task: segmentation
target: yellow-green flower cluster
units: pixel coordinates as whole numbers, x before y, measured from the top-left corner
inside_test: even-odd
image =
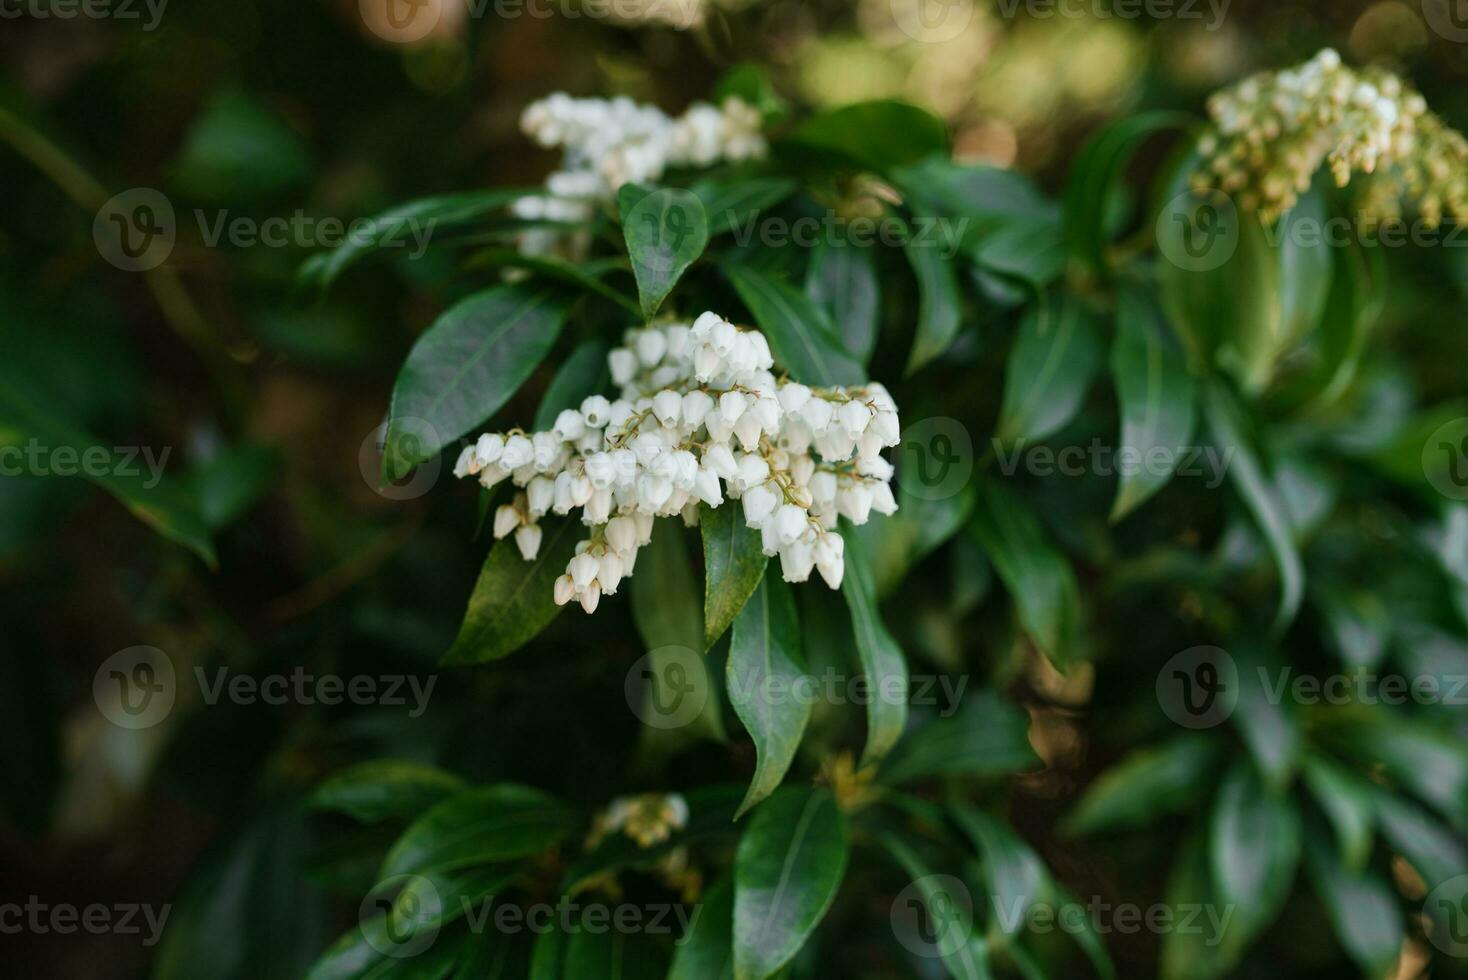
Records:
[[[1426,100],[1397,77],[1380,69],[1355,70],[1343,64],[1337,52],[1327,48],[1305,64],[1286,71],[1261,73],[1213,96],[1208,105],[1214,126],[1199,143],[1205,166],[1192,181],[1197,190],[1220,189],[1232,196],[1245,211],[1258,211],[1270,222],[1292,207],[1322,166],[1328,165],[1338,185],[1345,187],[1357,173],[1373,176],[1360,204],[1364,212],[1379,219],[1398,217],[1402,198],[1416,199],[1422,218],[1434,226],[1447,216],[1460,220],[1468,213],[1468,142],[1427,109]]]

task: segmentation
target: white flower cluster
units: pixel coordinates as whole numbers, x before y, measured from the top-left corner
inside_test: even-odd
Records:
[[[646,849],[665,842],[676,832],[686,828],[689,817],[689,808],[684,796],[676,793],[650,793],[637,796],[616,797],[595,817],[586,842],[587,849],[594,849],[610,836],[620,833],[635,841],[641,848]]]
[[[549,432],[486,434],[461,454],[454,472],[492,487],[507,479],[524,491],[494,514],[495,538],[512,535],[527,561],[539,553],[541,516],[579,511],[591,532],[554,586],[558,604],[576,599],[589,613],[634,570],[638,549],[649,542],[655,517],[681,515],[689,525],[697,523],[699,503],[716,508],[738,499],[747,525],[760,531],[764,554],[779,556],[785,581],[804,582],[816,569],[831,588],[838,588],[844,573],[844,541],[836,529],[839,517],[864,525],[872,511],[890,515],[897,509],[890,483],[894,468],[880,453],[900,442],[898,409],[884,386],[815,388],[775,378],[769,345],[760,331],[738,328],[712,312],[691,324],[671,324],[631,330],[608,358],[612,377],[621,390],[616,401],[597,395],[560,414]]]
[[[576,99],[559,92],[528,107],[522,117],[522,129],[545,148],[560,147],[566,151],[561,169],[551,174],[547,182],[548,195],[523,197],[512,206],[512,214],[528,220],[575,222],[589,220],[598,205],[613,200],[618,189],[626,183],[657,181],[669,167],[707,167],[723,161],[735,162],[763,157],[768,152],[759,111],[733,96],[719,107],[697,102],[676,120],[654,106],[640,105],[625,96],[612,99]],[[535,229],[521,235],[521,251],[539,255],[555,253],[567,240],[554,229]]]
[[[1339,186],[1347,186],[1354,172],[1387,176],[1374,190],[1368,211],[1392,210],[1402,196],[1415,197],[1427,221],[1437,223],[1445,212],[1461,217],[1468,212],[1468,143],[1428,110],[1425,100],[1395,76],[1380,70],[1355,71],[1344,65],[1335,50],[1327,49],[1296,69],[1257,75],[1211,97],[1208,107],[1217,131],[1205,136],[1199,148],[1207,163],[1193,183],[1200,190],[1215,186],[1238,195],[1245,210],[1261,210],[1269,221],[1280,217],[1308,189],[1315,173],[1327,162]]]

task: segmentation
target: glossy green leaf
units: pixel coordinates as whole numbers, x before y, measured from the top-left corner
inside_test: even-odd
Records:
[[[1031,179],[1011,169],[987,165],[960,164],[948,159],[930,157],[917,163],[894,171],[891,178],[902,191],[913,210],[968,221],[963,231],[965,240],[972,243],[1005,228],[1037,224],[1050,224],[1058,221],[1058,210]]]
[[[515,872],[503,866],[485,866],[413,873],[393,883],[404,885],[391,901],[388,926],[392,935],[404,940],[426,931],[437,932],[445,926],[463,917],[472,909],[481,910],[486,902],[514,881]]]
[[[800,652],[800,634],[794,602],[787,584],[771,575],[765,575],[735,620],[727,667],[727,687],[731,704],[753,740],[758,755],[755,773],[738,818],[777,789],[795,756],[811,712],[811,704],[801,695],[796,684],[807,676]]]
[[[686,935],[680,939],[675,949],[667,980],[732,980],[734,975],[733,948],[734,887],[732,877],[725,876],[714,883],[704,894]]]
[[[516,188],[493,188],[414,201],[398,206],[367,221],[357,232],[338,248],[316,256],[303,265],[299,278],[304,285],[323,290],[328,289],[351,266],[375,251],[386,249],[416,251],[424,236],[472,223],[496,212],[518,199],[536,191]]]
[[[1290,674],[1285,659],[1273,651],[1249,646],[1237,646],[1231,653],[1238,666],[1239,694],[1230,720],[1238,731],[1261,773],[1273,791],[1282,792],[1289,786],[1299,765],[1304,739],[1300,726],[1280,686]]]
[[[692,186],[692,191],[703,204],[708,221],[710,237],[732,231],[739,242],[747,241],[755,231],[754,224],[764,211],[779,204],[796,192],[799,186],[797,182],[788,178],[772,177],[754,177],[748,178],[702,181]]]
[[[1348,871],[1359,872],[1364,868],[1371,852],[1375,822],[1375,811],[1370,784],[1318,753],[1305,758],[1302,768],[1302,778],[1334,829],[1343,865]]]
[[[512,537],[501,540],[491,548],[469,601],[456,641],[440,662],[444,665],[463,665],[484,663],[508,656],[542,631],[562,610],[554,601],[554,581],[563,574],[584,531],[573,519],[545,520],[541,545],[535,560],[526,563]]]
[[[426,764],[400,759],[381,759],[358,763],[332,775],[313,792],[308,801],[313,809],[343,812],[362,822],[412,817],[465,787],[463,780],[456,775]]]
[[[1235,906],[1233,928],[1237,930],[1235,941],[1243,944],[1259,934],[1275,919],[1289,895],[1300,859],[1302,836],[1301,818],[1289,796],[1271,793],[1246,759],[1232,766],[1213,803],[1209,844],[1212,878],[1222,903]]]
[[[946,126],[943,121],[926,110],[899,101],[879,100],[848,105],[815,116],[805,121],[796,131],[792,139],[800,148],[816,151],[852,166],[880,173],[933,156],[948,156],[949,140]]]
[[[1331,291],[1336,249],[1328,240],[1324,231],[1330,218],[1323,195],[1317,189],[1303,195],[1268,235],[1278,252],[1281,265],[1280,297],[1281,309],[1281,349],[1298,343],[1320,325]]]
[[[1346,870],[1331,850],[1318,842],[1308,840],[1306,848],[1307,863],[1318,895],[1329,913],[1337,938],[1367,977],[1380,980],[1393,974],[1405,935],[1401,911],[1391,886],[1373,871],[1354,873]]]
[[[991,931],[1014,937],[1024,928],[1026,914],[1034,903],[1048,900],[1051,896],[1050,875],[1042,860],[1011,828],[973,806],[953,802],[948,809],[954,821],[982,855],[988,899],[996,912],[991,924]]]
[[[884,762],[879,777],[884,784],[895,785],[933,776],[982,775],[1002,775],[1039,768],[1040,762],[1029,741],[1029,720],[1027,714],[992,691],[964,693],[953,716],[937,718],[907,733]]]
[[[1342,729],[1335,737],[1345,749],[1368,766],[1380,766],[1388,776],[1434,807],[1458,827],[1468,827],[1468,747],[1461,739],[1419,720],[1409,720],[1390,712],[1376,711],[1359,719],[1356,724]]]
[[[1003,485],[988,479],[980,484],[979,499],[970,526],[1010,593],[1020,621],[1029,637],[1053,663],[1067,664],[1075,654],[1080,615],[1079,590],[1073,570],[1064,555],[1057,550],[1033,512]]]
[[[1122,427],[1119,451],[1130,452],[1141,462],[1138,466],[1121,470],[1119,487],[1110,520],[1119,521],[1163,488],[1172,478],[1184,450],[1191,444],[1196,424],[1196,385],[1183,355],[1165,329],[1153,301],[1137,285],[1125,284],[1119,290],[1116,339],[1112,351],[1111,369],[1120,405]],[[1165,453],[1166,467],[1151,464],[1151,456]]]
[[[168,457],[161,452],[151,462],[136,453],[121,452],[37,404],[17,387],[0,381],[0,446],[24,447],[28,440],[36,440],[48,449],[49,469],[36,475],[52,477],[64,466],[108,493],[135,516],[165,538],[191,550],[211,567],[216,561],[210,532],[196,501],[182,484],[162,474]]]
[[[774,975],[800,951],[833,903],[845,873],[849,847],[848,823],[832,795],[825,790],[789,787],[774,794],[754,813],[741,839],[735,856],[734,953],[736,980],[763,980]]]
[[[619,194],[624,234],[638,287],[643,315],[647,318],[653,317],[686,270],[701,256],[708,243],[710,231],[708,217],[698,196],[688,191],[668,188],[650,191],[627,184]]]
[[[608,360],[609,346],[601,340],[588,340],[581,343],[566,359],[549,384],[537,410],[533,425],[535,431],[545,431],[552,428],[560,412],[569,409],[577,409],[585,398],[604,392],[611,384]]]
[[[1375,809],[1383,837],[1392,848],[1407,860],[1431,890],[1468,870],[1468,848],[1459,835],[1408,800],[1388,791],[1373,787]]]
[[[962,320],[962,303],[953,258],[944,254],[939,242],[909,234],[903,249],[917,279],[919,290],[919,309],[914,341],[907,366],[907,373],[912,374],[947,350],[957,336]]]
[[[386,914],[362,922],[339,937],[321,956],[306,975],[306,980],[442,980],[451,972],[460,950],[446,939],[424,944],[420,951],[416,940],[396,933]]]
[[[766,337],[776,360],[795,379],[808,384],[825,386],[860,384],[865,380],[865,372],[858,360],[845,349],[823,311],[804,294],[787,284],[747,265],[730,265],[723,270]]]
[[[1069,423],[1080,409],[1100,364],[1101,346],[1094,319],[1077,301],[1051,296],[1033,305],[1022,323],[1006,367],[1004,397],[996,437],[1006,445],[1044,439]]]
[[[393,481],[403,476],[414,466],[437,455],[493,415],[531,375],[552,348],[570,310],[565,299],[549,289],[514,285],[497,287],[474,294],[446,311],[416,342],[398,376],[392,396],[384,453],[384,474]]]
[[[172,183],[191,199],[233,206],[270,199],[309,180],[315,165],[309,148],[303,137],[263,101],[243,91],[230,89],[212,99],[201,115],[193,121],[173,168]]]
[[[1235,964],[1241,947],[1232,918],[1235,910],[1225,908],[1210,879],[1207,845],[1201,834],[1189,834],[1173,864],[1164,904],[1180,918],[1190,913],[1176,910],[1198,910],[1190,929],[1176,928],[1165,931],[1161,939],[1160,972],[1161,980],[1214,980],[1227,974]]]
[[[1204,391],[1204,412],[1215,443],[1222,451],[1233,450],[1233,463],[1228,469],[1228,476],[1263,534],[1273,556],[1280,577],[1281,595],[1274,623],[1275,634],[1282,634],[1296,618],[1305,594],[1305,569],[1283,506],[1271,480],[1250,439],[1241,410],[1232,395],[1220,384],[1209,384]]]
[[[1319,332],[1319,360],[1311,380],[1311,390],[1325,402],[1339,398],[1355,378],[1372,331],[1385,305],[1387,270],[1380,249],[1353,244],[1338,252]]]
[[[863,365],[869,362],[878,337],[881,309],[881,289],[871,249],[853,244],[822,241],[812,253],[805,283],[806,295],[827,313],[846,349]]]
[[[880,618],[874,575],[861,538],[847,525],[843,525],[845,544],[845,569],[842,591],[851,613],[856,649],[871,695],[866,706],[867,724],[867,741],[861,757],[862,767],[881,761],[898,741],[905,729],[908,707],[908,670],[905,655]]]
[[[1185,735],[1174,738],[1161,746],[1137,750],[1100,776],[1087,790],[1065,822],[1065,831],[1071,835],[1085,835],[1146,826],[1159,818],[1191,807],[1214,779],[1212,768],[1216,760],[1217,745],[1202,735]]]
[[[727,504],[718,508],[700,506],[700,526],[703,544],[705,578],[703,650],[711,648],[735,620],[763,579],[769,558],[763,552],[759,532],[746,526],[739,508]]]
[[[570,833],[578,822],[575,814],[553,798],[537,790],[513,784],[497,784],[466,790],[434,806],[411,824],[387,854],[378,879],[384,880],[403,874],[426,874],[531,856],[545,850]]]
[[[570,936],[554,921],[551,926],[536,937],[533,948],[528,980],[565,980],[565,962]]]
[[[937,874],[923,861],[916,851],[895,834],[885,833],[880,835],[881,843],[913,881],[923,905],[928,924],[942,923],[942,927],[933,925],[934,937],[933,947],[953,980],[988,980],[992,975],[988,963],[988,949],[982,938],[976,934],[971,908],[966,907],[968,896],[953,893],[957,888],[950,888],[952,877]]]
[[[588,921],[589,909],[581,924],[571,935],[566,952],[565,974],[568,980],[663,980],[667,970],[666,958],[651,936],[643,933],[629,932],[612,926],[610,916],[616,910],[610,910],[603,925],[597,926]]]
[[[1104,275],[1107,270],[1105,250],[1112,236],[1108,223],[1108,211],[1120,190],[1128,168],[1137,150],[1146,139],[1161,131],[1186,124],[1189,117],[1177,112],[1160,111],[1142,113],[1121,119],[1109,125],[1087,143],[1076,160],[1066,186],[1064,202],[1066,238],[1069,253],[1095,273]]]

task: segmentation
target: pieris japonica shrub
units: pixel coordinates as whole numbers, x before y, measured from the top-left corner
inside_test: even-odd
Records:
[[[1302,67],[1242,81],[1210,102],[1207,119],[1172,112],[1128,116],[1102,129],[1075,158],[1065,188],[1053,196],[1019,173],[955,161],[943,123],[916,107],[883,100],[813,114],[788,105],[750,68],[677,117],[635,102],[550,96],[524,110],[525,138],[560,156],[543,187],[481,190],[409,204],[374,222],[383,239],[412,218],[455,232],[463,288],[407,355],[387,409],[383,479],[446,462],[455,477],[431,492],[478,517],[487,554],[444,667],[470,683],[532,664],[574,704],[627,705],[626,749],[593,766],[570,753],[537,784],[481,781],[423,762],[362,760],[331,775],[312,796],[371,874],[357,921],[319,957],[311,977],[977,977],[1393,975],[1461,954],[1468,774],[1462,701],[1366,697],[1369,677],[1450,679],[1468,661],[1468,517],[1460,431],[1433,443],[1463,389],[1415,382],[1414,336],[1456,324],[1394,311],[1386,279],[1432,243],[1396,250],[1362,231],[1417,217],[1436,230],[1462,218],[1468,149],[1403,79],[1323,53]],[[695,910],[672,930],[596,927],[629,903]],[[572,909],[536,929],[484,923],[488,902]],[[361,242],[313,260],[305,278],[325,287],[373,250]],[[567,738],[593,721],[571,709],[536,714],[546,738]],[[618,683],[585,686],[627,644],[645,653]],[[1299,680],[1350,679],[1351,696],[1313,699]],[[1107,910],[1150,909],[1141,945]]]

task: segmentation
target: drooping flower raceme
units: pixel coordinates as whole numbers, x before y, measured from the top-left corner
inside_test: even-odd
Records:
[[[741,329],[711,311],[692,324],[667,324],[632,330],[609,356],[610,375],[621,390],[614,401],[598,394],[559,414],[551,431],[486,434],[460,454],[454,473],[492,487],[507,479],[524,490],[494,513],[495,538],[513,537],[526,561],[536,557],[541,542],[540,517],[577,511],[591,532],[554,586],[560,605],[576,599],[589,613],[634,570],[638,550],[650,541],[654,518],[681,515],[689,525],[697,523],[700,506],[740,506],[746,525],[759,531],[764,554],[779,556],[784,580],[803,583],[816,570],[832,589],[840,586],[844,572],[844,541],[836,529],[839,517],[863,525],[872,511],[889,515],[897,510],[890,484],[894,468],[880,453],[900,441],[898,409],[882,384],[821,388],[775,379],[769,344],[759,330]]]
[[[1376,69],[1356,71],[1344,65],[1335,50],[1327,49],[1297,69],[1259,74],[1213,96],[1208,107],[1216,128],[1199,145],[1206,167],[1193,181],[1199,190],[1215,187],[1240,196],[1240,203],[1248,210],[1260,209],[1270,221],[1292,208],[1322,166],[1328,164],[1338,185],[1347,186],[1353,173],[1376,175],[1362,210],[1377,219],[1398,218],[1401,198],[1415,198],[1425,220],[1436,225],[1446,214],[1460,220],[1468,215],[1468,141],[1428,110],[1425,100],[1395,75]]]
[[[610,202],[625,183],[657,181],[671,167],[708,167],[721,162],[736,162],[764,157],[767,151],[760,112],[735,96],[726,99],[720,107],[695,102],[679,119],[671,118],[655,106],[637,104],[626,96],[612,99],[576,99],[560,92],[528,106],[521,117],[522,130],[543,147],[565,149],[562,167],[547,178],[548,195],[523,197],[511,207],[519,218],[570,223],[589,219],[599,204]],[[521,250],[531,254],[551,254],[567,241],[556,229],[533,229],[521,235]]]

